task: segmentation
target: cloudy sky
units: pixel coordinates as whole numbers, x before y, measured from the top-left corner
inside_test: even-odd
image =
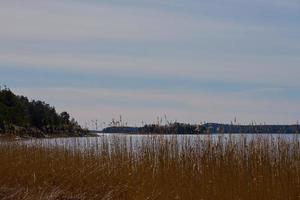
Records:
[[[68,110],[82,125],[88,121],[96,119],[107,122],[120,115],[132,125],[140,125],[142,120],[150,123],[156,121],[157,116],[167,115],[168,119],[193,123],[202,121],[219,122],[230,122],[236,116],[239,123],[249,123],[254,120],[263,123],[296,123],[300,118],[300,0],[152,0],[53,0],[49,1],[35,0],[1,0],[0,5],[0,83],[8,85],[18,94],[26,95],[30,98],[43,100],[55,106],[58,111]]]

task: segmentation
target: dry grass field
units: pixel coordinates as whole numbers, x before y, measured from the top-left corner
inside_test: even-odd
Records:
[[[214,139],[200,137],[192,142],[187,136],[180,146],[176,137],[167,141],[163,136],[150,137],[145,139],[137,148],[134,142],[128,142],[117,137],[109,144],[104,135],[102,142],[97,144],[97,148],[87,150],[83,152],[54,146],[47,148],[38,145],[30,146],[15,142],[3,142],[0,146],[0,199],[11,200],[74,200],[107,199],[119,200],[165,200],[169,199],[222,200],[300,200],[300,139],[296,138],[289,141],[284,139],[256,137],[252,139],[240,137],[236,138],[231,137],[226,139],[222,138]]]

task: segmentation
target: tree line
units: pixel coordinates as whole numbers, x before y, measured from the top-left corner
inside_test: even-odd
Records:
[[[132,127],[116,126],[108,127],[102,130],[102,132],[107,133],[125,133],[146,134],[202,134],[206,133],[206,129],[204,126],[200,125],[196,125],[174,122],[176,123],[170,123],[165,125],[153,124],[147,124],[142,127]]]
[[[63,112],[59,114],[56,112],[55,108],[46,103],[42,101],[30,100],[24,96],[18,96],[13,93],[9,88],[5,87],[0,87],[0,133],[14,133],[23,132],[19,134],[21,134],[25,132],[30,135],[36,132],[35,134],[55,134],[62,133],[75,134],[83,131],[76,121],[72,118],[70,116],[67,112]]]

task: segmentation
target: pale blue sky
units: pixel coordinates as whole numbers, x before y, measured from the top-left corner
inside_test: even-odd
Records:
[[[195,123],[201,121],[230,122],[236,116],[240,123],[249,123],[253,120],[260,122],[275,123],[296,123],[300,118],[300,5],[300,0],[230,0],[226,1],[216,0],[112,0],[108,1],[92,0],[53,0],[49,1],[31,0],[26,1],[10,0],[0,2],[0,83],[6,84],[18,93],[37,99],[42,99],[57,107],[58,111],[67,110],[82,124],[93,119],[107,122],[121,114],[131,125],[139,125],[141,121],[154,122],[157,116],[167,115],[169,119]]]

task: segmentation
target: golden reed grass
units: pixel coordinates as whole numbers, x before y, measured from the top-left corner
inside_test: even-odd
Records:
[[[46,148],[39,145],[28,145],[12,142],[5,142],[0,145],[0,199],[11,200],[43,200],[86,200],[93,199],[148,200],[161,199],[230,200],[300,200],[300,141],[298,137],[290,141],[283,139],[256,137],[251,139],[247,138],[220,137],[216,139],[197,137],[192,140],[185,136],[180,142],[176,137],[167,140],[163,136],[147,137],[138,146],[130,140],[129,142],[117,137],[110,141],[104,136],[97,148],[88,148],[84,152],[60,147],[54,145],[50,148]]]

